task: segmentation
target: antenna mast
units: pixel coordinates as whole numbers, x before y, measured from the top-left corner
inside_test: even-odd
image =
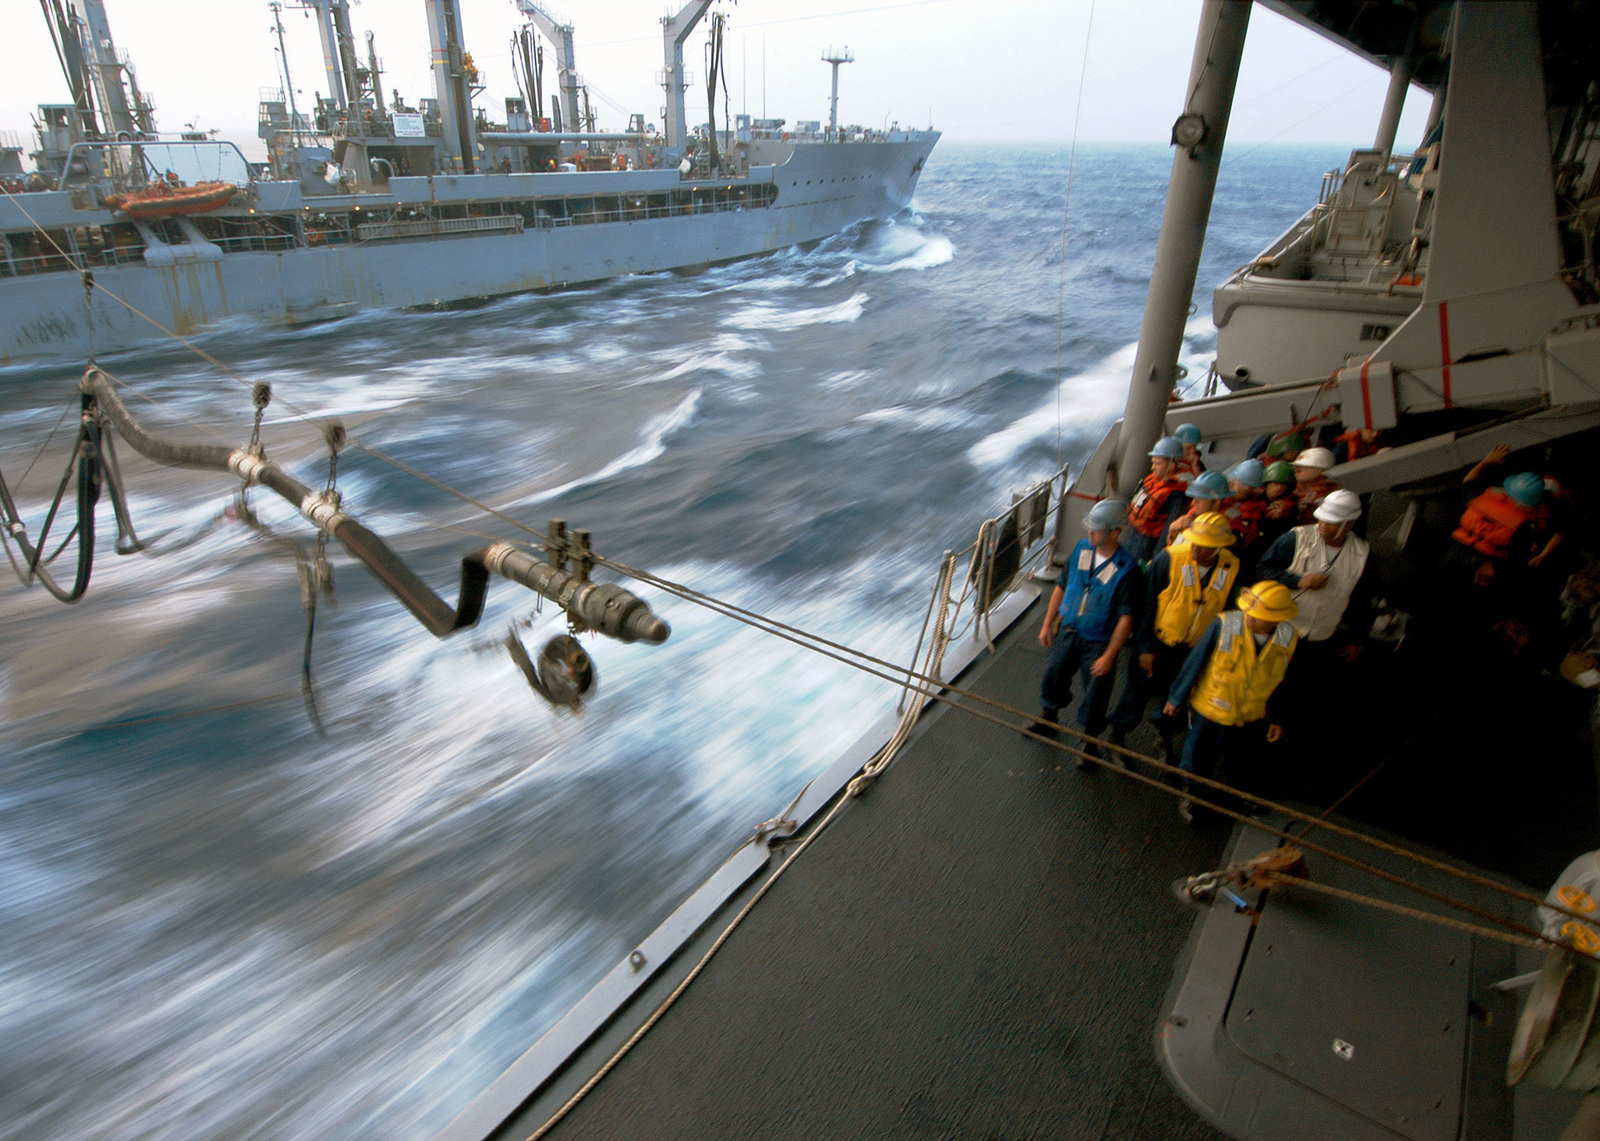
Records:
[[[838,139],[837,128],[838,88],[839,66],[845,63],[853,62],[854,58],[848,46],[838,50],[831,48],[821,57],[832,66],[832,84],[830,110],[829,138],[834,140]]]

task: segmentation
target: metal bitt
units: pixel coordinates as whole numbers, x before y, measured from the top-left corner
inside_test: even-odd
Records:
[[[1174,126],[1175,157],[1120,439],[1117,466],[1119,488],[1130,491],[1148,471],[1148,451],[1160,435],[1178,370],[1177,362],[1188,317],[1246,33],[1251,5],[1233,0],[1206,0],[1197,34],[1189,84],[1190,99]]]

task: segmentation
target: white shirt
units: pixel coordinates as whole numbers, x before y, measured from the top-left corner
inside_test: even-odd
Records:
[[[1291,622],[1301,639],[1312,642],[1327,640],[1336,630],[1370,553],[1366,541],[1354,535],[1347,535],[1341,547],[1330,547],[1324,542],[1315,523],[1294,527],[1295,555],[1287,570],[1294,575],[1326,574],[1329,581],[1319,590],[1300,588],[1294,596],[1300,611]]]

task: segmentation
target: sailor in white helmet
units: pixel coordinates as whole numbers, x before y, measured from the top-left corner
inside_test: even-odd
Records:
[[[1366,541],[1352,532],[1362,513],[1360,497],[1350,490],[1340,489],[1328,493],[1314,512],[1314,522],[1294,527],[1274,542],[1261,557],[1256,572],[1261,578],[1281,582],[1292,591],[1299,611],[1292,621],[1301,642],[1295,669],[1284,694],[1290,728],[1307,723],[1308,702],[1328,684],[1340,659],[1351,663],[1361,648],[1355,639],[1340,631],[1356,631],[1367,613],[1362,586],[1370,549]],[[1353,608],[1353,597],[1361,601]]]
[[[1367,542],[1352,531],[1362,512],[1359,496],[1342,488],[1329,493],[1315,511],[1313,523],[1294,527],[1267,548],[1258,565],[1259,576],[1281,582],[1295,592],[1298,611],[1294,624],[1303,644],[1330,640],[1338,628],[1365,569],[1369,553]]]
[[[1334,456],[1328,448],[1312,447],[1302,451],[1293,462],[1296,485],[1294,490],[1298,504],[1299,524],[1308,525],[1316,521],[1316,509],[1331,494],[1339,489],[1339,484],[1326,475],[1326,471],[1335,465]]]

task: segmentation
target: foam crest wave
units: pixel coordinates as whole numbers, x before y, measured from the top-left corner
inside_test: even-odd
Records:
[[[1053,399],[973,444],[967,451],[968,460],[980,468],[993,468],[1009,463],[1035,442],[1053,439],[1059,431],[1097,435],[1114,419],[1124,403],[1126,379],[1132,367],[1136,343],[1123,347],[1092,369],[1063,380]]]
[[[787,331],[801,329],[812,325],[855,322],[861,318],[868,297],[863,293],[856,293],[839,303],[829,306],[786,310],[764,303],[754,304],[724,319],[726,323],[737,328]]]
[[[640,442],[633,448],[596,471],[555,487],[544,489],[522,501],[526,503],[543,502],[573,490],[605,481],[623,472],[644,466],[663,454],[668,439],[676,432],[693,422],[703,395],[703,389],[695,388],[671,409],[649,420],[642,431]]]

